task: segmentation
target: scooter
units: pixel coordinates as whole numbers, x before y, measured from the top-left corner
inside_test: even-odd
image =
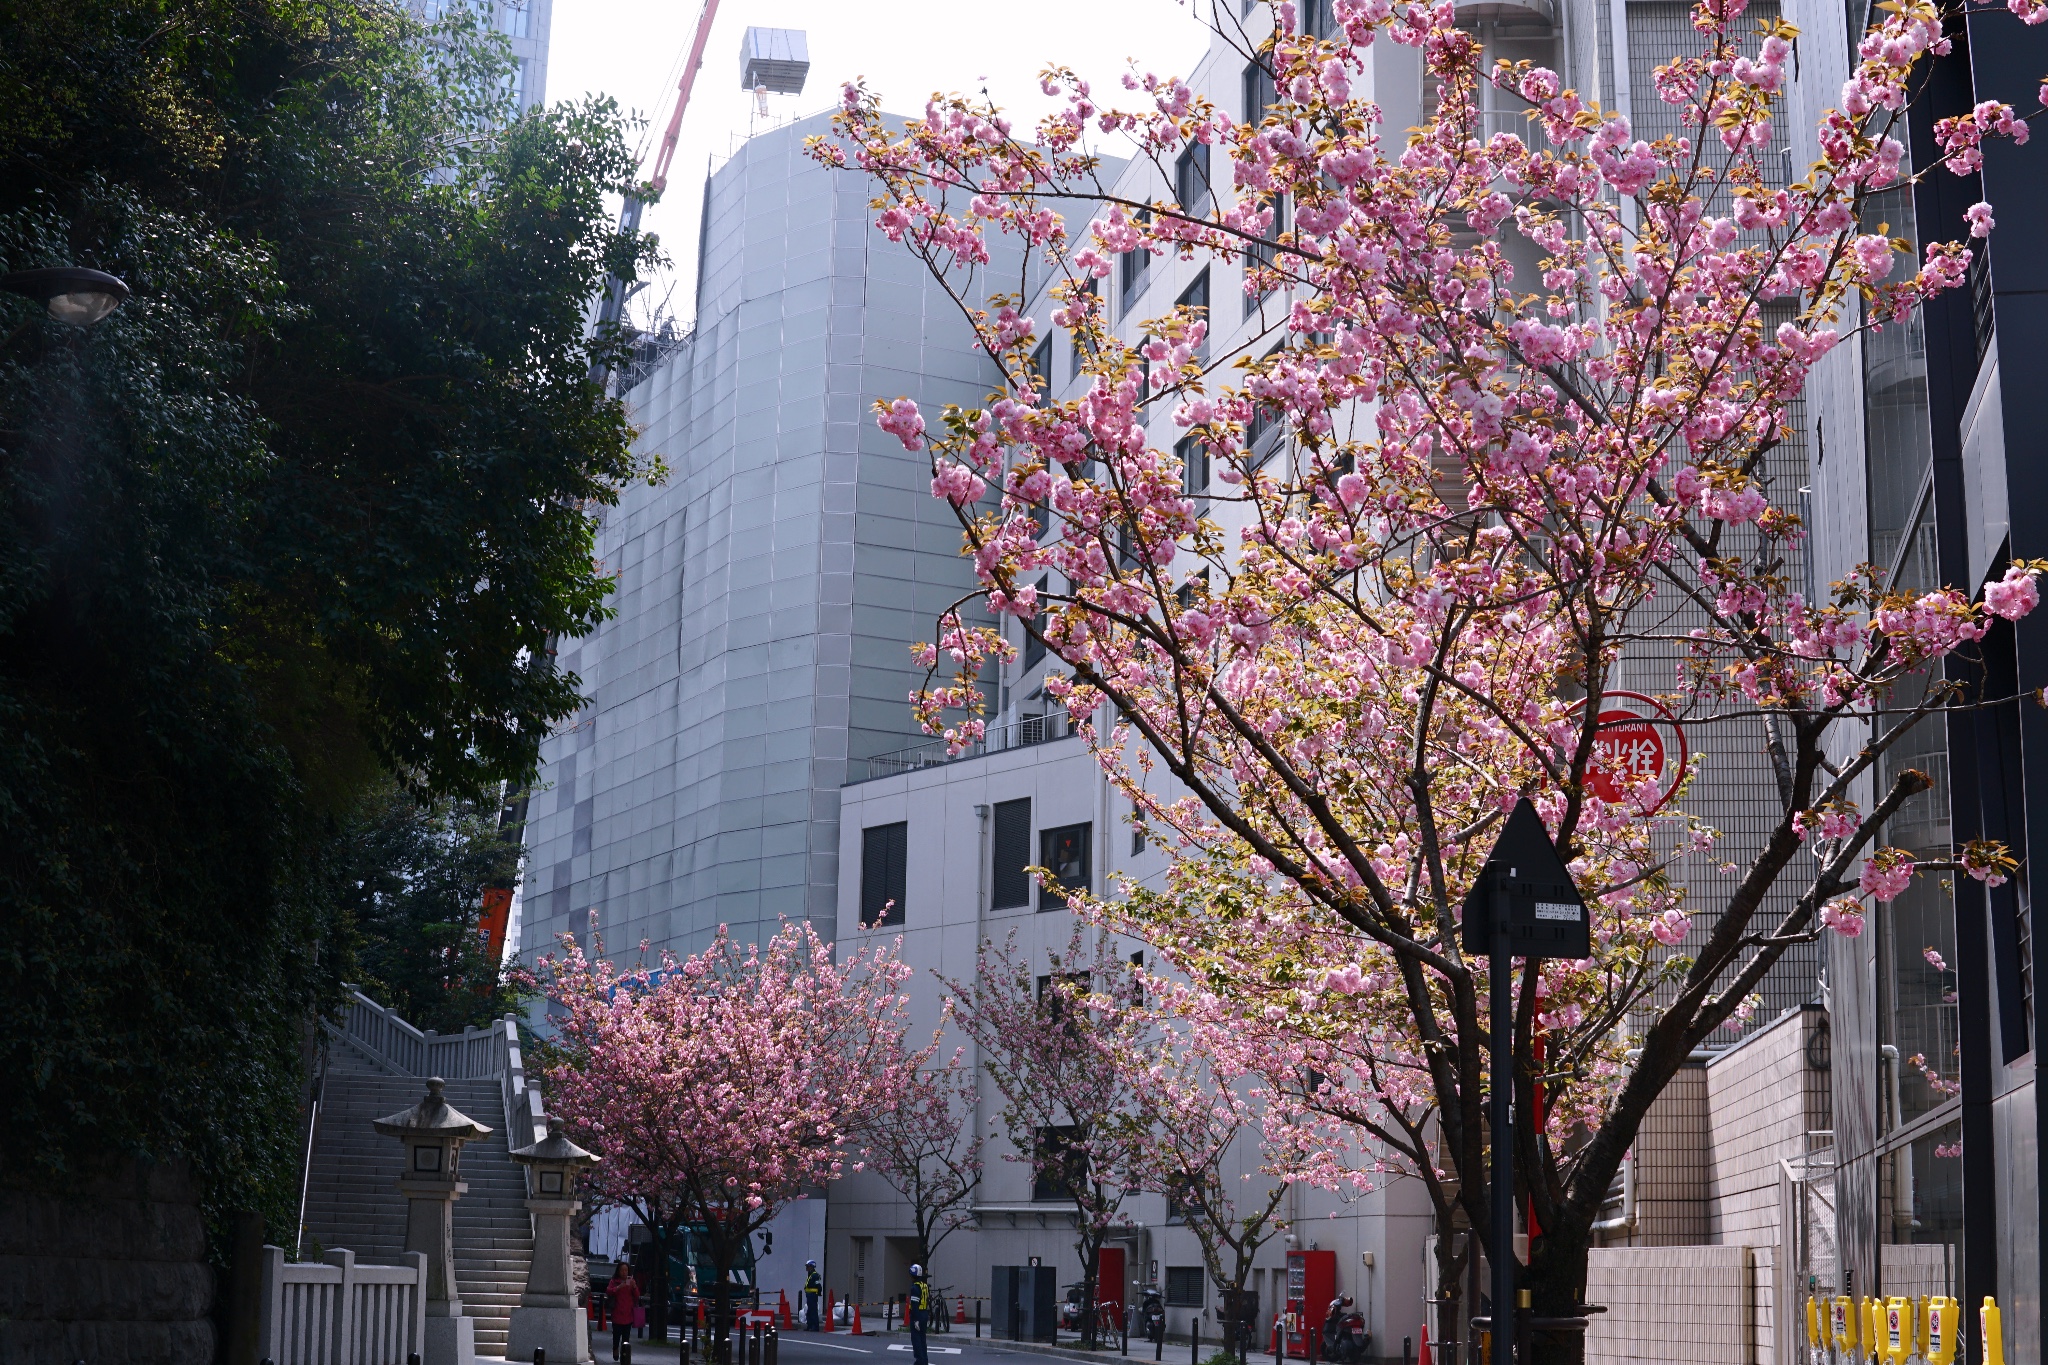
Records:
[[[1162,1344],[1165,1330],[1165,1317],[1163,1301],[1157,1290],[1147,1289],[1143,1294],[1138,1312],[1138,1324],[1141,1338]]]
[[[1358,1365],[1365,1359],[1371,1344],[1370,1334],[1364,1330],[1364,1314],[1354,1309],[1333,1311],[1324,1324],[1322,1358],[1334,1365]]]

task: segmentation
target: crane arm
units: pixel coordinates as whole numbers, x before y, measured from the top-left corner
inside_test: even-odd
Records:
[[[696,74],[701,65],[720,0],[704,0],[689,53],[678,83],[678,96],[658,152],[651,181],[652,188],[657,194],[665,189],[669,168],[677,147],[682,119],[691,95]]]

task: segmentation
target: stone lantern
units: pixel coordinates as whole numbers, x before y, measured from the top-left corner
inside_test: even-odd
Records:
[[[550,1361],[589,1363],[588,1318],[575,1301],[570,1254],[570,1222],[580,1205],[574,1194],[579,1170],[600,1161],[556,1130],[554,1116],[542,1115],[543,1136],[531,1145],[510,1152],[511,1157],[528,1168],[529,1208],[534,1220],[534,1245],[528,1285],[510,1320],[507,1354],[509,1360],[531,1360],[535,1348],[544,1348]]]
[[[475,1365],[474,1319],[464,1316],[453,1266],[452,1204],[467,1190],[459,1176],[459,1152],[465,1143],[487,1136],[493,1131],[454,1109],[444,1098],[445,1081],[437,1076],[427,1080],[427,1094],[416,1106],[373,1121],[377,1133],[401,1140],[406,1161],[398,1185],[408,1200],[406,1251],[425,1255],[427,1270],[423,1365]]]

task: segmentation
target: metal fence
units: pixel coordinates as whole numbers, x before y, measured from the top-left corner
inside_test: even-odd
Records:
[[[897,775],[959,760],[1033,746],[1073,736],[1078,732],[1065,711],[1057,711],[1041,716],[1027,716],[1003,725],[988,727],[982,739],[965,747],[958,754],[949,754],[944,741],[935,741],[866,759],[866,779]]]

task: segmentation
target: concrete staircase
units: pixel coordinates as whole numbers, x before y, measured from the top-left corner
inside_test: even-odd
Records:
[[[316,1257],[326,1250],[348,1248],[365,1262],[392,1262],[404,1251],[406,1201],[396,1188],[403,1154],[398,1141],[375,1134],[373,1120],[409,1107],[425,1094],[424,1078],[398,1074],[389,1064],[350,1044],[348,1038],[330,1036],[323,1095],[307,1176],[302,1257]],[[454,1204],[453,1229],[457,1285],[466,1313],[475,1318],[478,1356],[504,1356],[511,1312],[525,1289],[532,1253],[532,1231],[522,1167],[510,1160],[508,1140],[501,1078],[446,1079],[445,1096],[462,1113],[494,1130],[488,1138],[464,1146],[459,1160],[467,1192]]]

